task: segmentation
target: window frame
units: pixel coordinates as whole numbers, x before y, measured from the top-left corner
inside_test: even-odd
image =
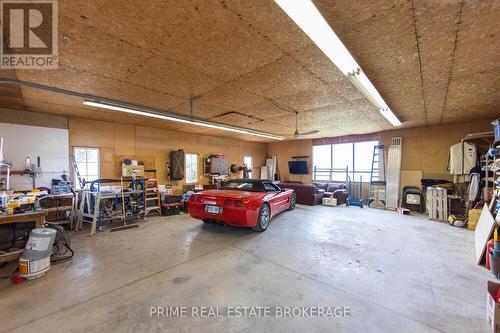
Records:
[[[366,171],[356,170],[356,144],[364,143],[373,142],[375,146],[380,144],[380,140],[364,140],[362,141],[356,141],[332,144],[318,145],[313,146],[313,160],[312,158],[313,166],[313,181],[318,182],[341,182],[338,180],[334,180],[330,172],[327,179],[316,179],[317,176],[314,153],[314,147],[324,146],[328,146],[330,148],[329,151],[330,156],[329,159],[330,164],[330,168],[319,168],[317,169],[334,170],[339,169],[333,167],[335,157],[333,153],[335,145],[341,145],[350,144],[352,148],[351,158],[352,162],[352,169],[348,169],[348,175],[350,180],[358,183],[357,176],[370,175],[372,170]],[[363,183],[366,183],[370,181],[369,176],[365,179],[363,179]]]
[[[185,164],[184,168],[185,176],[185,183],[188,184],[194,184],[198,183],[199,171],[198,154],[196,153],[185,153]],[[193,181],[188,180],[188,155],[191,156],[195,155],[195,166],[196,164],[195,172],[196,170],[195,180]]]
[[[93,181],[88,179],[89,174],[87,172],[89,163],[96,163],[97,165],[97,176],[96,180],[100,178],[100,165],[101,161],[100,156],[100,148],[98,147],[78,146],[73,146],[72,152],[74,157],[75,157],[75,161],[77,165],[80,163],[85,163],[86,167],[85,174],[83,174],[81,169],[79,166],[78,168],[80,175],[81,178],[85,180],[85,183]],[[90,151],[88,150],[93,150],[97,151],[97,161],[95,162],[88,162],[87,155],[87,151]],[[85,150],[85,162],[80,162],[77,160],[76,153],[77,150]],[[73,170],[73,176],[75,187],[80,190],[84,190],[80,188],[80,183],[79,183],[77,174]],[[90,175],[93,176],[95,175]]]

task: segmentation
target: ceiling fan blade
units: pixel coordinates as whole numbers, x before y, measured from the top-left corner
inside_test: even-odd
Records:
[[[315,134],[319,132],[319,130],[311,130],[311,131],[300,133],[302,135],[310,135]]]

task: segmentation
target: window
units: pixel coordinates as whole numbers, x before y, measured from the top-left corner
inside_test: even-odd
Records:
[[[99,178],[99,148],[74,147],[73,152],[78,168],[81,178],[88,182],[95,180]],[[75,172],[74,178],[77,188],[80,188],[78,178]]]
[[[332,153],[331,157],[332,163],[332,169],[338,169],[339,171],[343,170],[347,167],[350,173],[353,169],[353,143],[346,143],[344,144],[338,144],[332,145]],[[335,181],[346,181],[346,176],[345,172],[336,172],[332,174],[332,180]],[[350,176],[352,180],[352,175],[350,175]]]
[[[198,179],[198,158],[197,160],[198,155],[196,154],[190,154],[186,153],[185,156],[185,175],[186,183],[196,183]]]
[[[244,156],[244,165],[246,165],[249,170],[253,170],[252,165],[252,157],[250,156]],[[249,176],[249,178],[254,178],[252,177],[253,173],[250,173]]]
[[[263,183],[264,187],[267,193],[268,192],[277,192],[278,190],[278,189],[274,184],[268,183]]]
[[[249,181],[241,180],[235,179],[237,180],[230,180],[223,185],[223,189],[231,190],[248,191],[256,192],[260,192],[264,191],[264,188],[260,182],[251,182]]]
[[[372,165],[374,146],[378,145],[378,141],[369,141],[367,142],[356,142],[354,145],[354,159],[355,163],[354,176],[354,181],[360,181],[361,179],[365,182],[369,182]]]
[[[319,181],[345,181],[346,177],[345,168],[348,168],[350,180],[368,182],[370,178],[372,159],[374,146],[378,145],[378,141],[368,141],[363,142],[348,143],[314,146],[313,149],[313,179]]]

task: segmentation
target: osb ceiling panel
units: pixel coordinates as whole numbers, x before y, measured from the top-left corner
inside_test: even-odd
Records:
[[[402,1],[336,1],[316,0],[317,6],[363,68],[389,105],[408,127],[431,125],[482,118],[494,118],[500,114],[499,110],[493,111],[492,104],[486,101],[494,101],[498,104],[499,99],[493,91],[483,88],[483,81],[498,86],[498,79],[492,80],[485,75],[484,71],[496,71],[499,65],[500,43],[498,44],[499,26],[496,22],[500,14],[500,3],[496,1],[432,1],[424,0]],[[479,74],[464,84],[457,83],[464,75]],[[356,13],[355,20],[349,13]],[[471,108],[478,111],[471,114]]]
[[[347,100],[352,100],[365,99],[361,93],[341,72],[325,54],[315,45],[312,45],[296,51],[291,54],[294,59],[306,68],[328,86],[329,90],[339,94]]]
[[[193,68],[210,74],[224,80],[228,80],[274,60],[282,55],[282,51],[272,43],[252,29],[235,14],[216,1],[179,1],[171,2],[149,1],[140,4],[116,0],[104,2],[81,0],[68,2],[60,8],[64,15],[99,33],[108,33],[116,38],[125,40],[134,46],[144,47],[152,50],[156,55],[166,57],[181,63],[187,63]]]
[[[236,85],[232,82],[226,84],[208,92],[203,94],[200,101],[208,105],[219,106],[224,109],[230,111],[236,108],[243,107],[247,107],[252,106],[261,102],[265,101],[265,99],[261,97],[256,95],[240,86]]]
[[[21,70],[17,71],[18,79],[26,81],[38,83],[93,95],[105,97],[125,102],[163,109],[167,109],[178,105],[184,101],[184,100],[166,92],[151,89],[144,86],[143,81],[124,81],[111,78],[105,73],[92,73],[81,70],[77,67],[61,67],[56,70]]]
[[[285,56],[272,64],[260,68],[242,77],[236,81],[236,85],[243,87],[259,95],[278,102],[277,103],[290,110],[297,111],[306,111],[330,104],[343,101],[343,97],[331,90],[311,72],[299,64],[292,57]]]
[[[259,32],[263,37],[268,39],[273,43],[286,52],[291,52],[305,47],[313,43],[294,22],[287,16],[283,14],[282,10],[271,1],[267,0],[254,0],[250,1],[244,0],[220,0],[221,4],[235,13],[244,22],[250,27]]]
[[[229,112],[209,119],[212,121],[220,123],[226,123],[232,124],[236,126],[241,126],[245,127],[249,124],[257,124],[263,121],[262,119],[257,118],[254,116],[233,112]]]
[[[346,1],[337,1],[333,4],[329,1],[319,0],[315,2],[327,20],[345,44],[394,112],[399,116],[406,112],[393,105],[399,103],[401,99],[418,99],[423,100],[422,88],[411,6],[411,1],[377,1],[369,2],[365,1],[362,5],[358,2]],[[416,125],[425,126],[425,110],[420,102],[419,107],[413,106],[411,114],[423,120]],[[356,13],[355,20],[351,14]],[[416,95],[410,97],[410,93]]]
[[[191,115],[191,109],[189,101],[182,104],[168,110],[172,112],[185,115],[203,119],[208,119],[222,114],[226,112],[226,111],[220,108],[211,106],[201,102],[200,100],[196,100],[193,105],[193,111]]]
[[[489,1],[468,1],[464,2],[460,19],[461,21],[457,37],[458,41],[455,54],[455,62],[453,76],[463,76],[475,74],[481,72],[498,71],[500,67],[499,54],[500,56],[500,24],[498,24],[500,13],[500,2],[495,0]]]
[[[291,113],[275,102],[271,100],[264,100],[264,101],[248,106],[244,107],[240,107],[236,105],[235,109],[240,113],[248,115],[252,115],[254,117],[261,119],[267,119],[271,118],[280,117],[284,115]]]
[[[78,35],[82,25],[70,19],[63,17],[61,23],[65,28],[62,41],[64,47],[61,48],[60,57],[63,66],[74,67],[86,72],[97,74],[104,73],[111,78],[127,82],[139,82],[146,88],[161,91],[166,91],[175,96],[182,98],[188,98],[193,95],[197,95],[212,89],[223,82],[197,70],[172,60],[152,54],[151,49],[131,46],[128,41],[114,38],[106,34],[98,33],[91,29],[84,35]]]
[[[428,1],[420,0],[414,2],[415,29],[418,36],[418,45],[420,53],[420,59],[423,89],[423,93],[427,119],[428,123],[433,124],[441,124],[449,81],[451,67],[453,63],[456,36],[461,8],[461,4],[455,1],[441,2],[432,4]]]
[[[451,123],[459,121],[467,121],[470,114],[480,117],[488,116],[490,114],[499,114],[500,110],[499,111],[500,92],[498,88],[500,71],[495,72],[489,71],[490,72],[479,73],[452,80],[450,84],[447,100],[447,107],[443,116],[443,123]],[[462,110],[467,110],[467,112],[459,112]]]
[[[295,111],[299,111],[299,131],[320,130],[314,137],[366,133],[393,128],[354,86],[272,0],[221,0],[217,1],[183,0],[172,2],[150,1],[139,4],[129,1],[73,0],[59,2],[59,70],[36,70],[0,71],[0,76],[44,84],[186,115],[190,114],[189,97],[198,96],[193,112],[195,117],[277,134],[292,135],[295,127]],[[313,0],[316,5],[367,74],[392,109],[407,127],[465,122],[477,118],[490,119],[500,115],[498,108],[500,97],[496,88],[499,84],[500,25],[496,23],[500,13],[499,1],[359,0]],[[263,139],[226,132],[143,118],[84,106],[82,99],[7,85],[0,85],[0,106],[93,119],[123,122],[211,135],[229,136],[259,141]]]

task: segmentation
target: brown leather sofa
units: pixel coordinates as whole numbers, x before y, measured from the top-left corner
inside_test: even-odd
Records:
[[[343,183],[321,183],[317,182],[312,184],[325,192],[323,192],[323,197],[329,197],[333,195],[333,197],[337,199],[337,204],[340,205],[346,204],[348,198],[347,185]]]
[[[286,188],[293,189],[296,194],[296,199],[298,204],[311,205],[321,204],[323,198],[332,196],[337,199],[337,204],[340,205],[346,204],[348,197],[347,187],[346,184],[340,183],[321,183],[305,184],[295,181],[289,182],[274,182],[282,188]]]
[[[297,182],[291,182],[289,183],[278,183],[277,185],[283,188],[293,189],[296,194],[296,200],[297,204],[312,205],[322,204],[323,193],[324,191],[317,188],[312,184],[304,184]]]

